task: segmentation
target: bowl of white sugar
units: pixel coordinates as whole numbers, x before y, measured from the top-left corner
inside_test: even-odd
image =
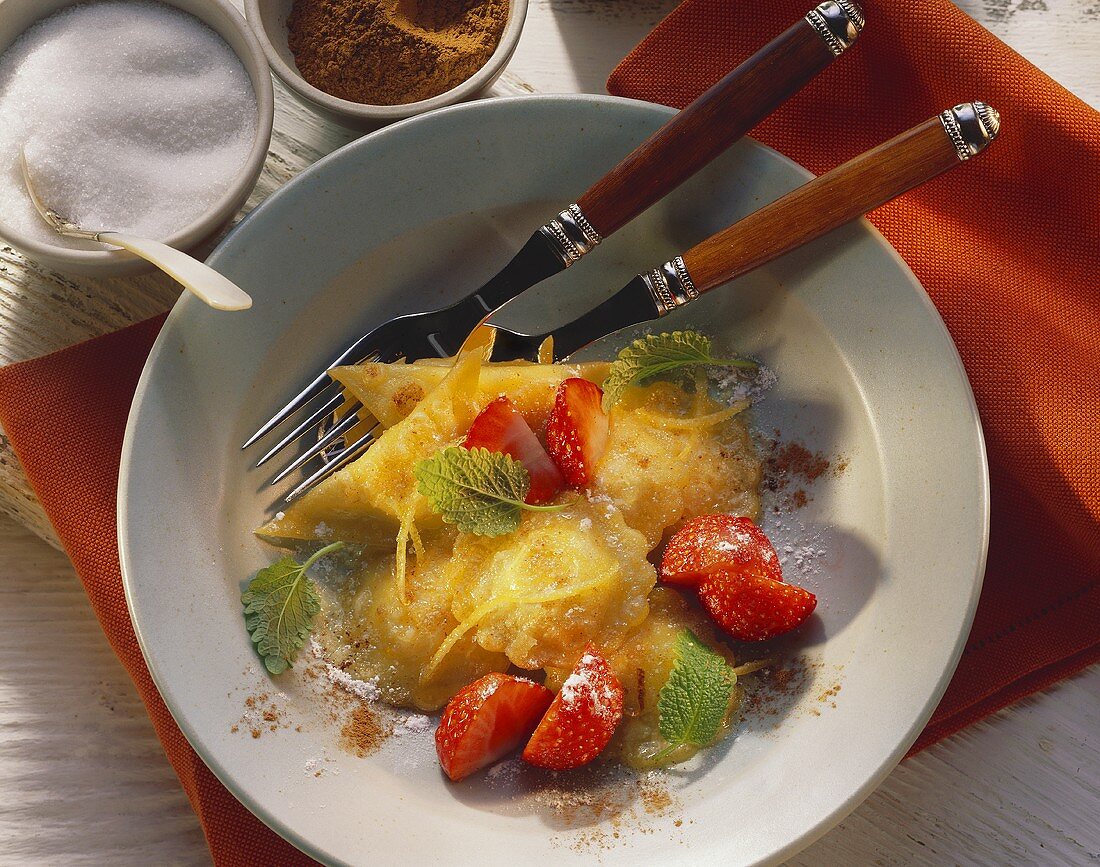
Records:
[[[99,276],[135,273],[153,267],[129,253],[94,242],[60,237],[40,218],[27,194],[20,171],[20,150],[25,154],[37,193],[47,205],[85,229],[122,231],[163,242],[182,250],[193,250],[223,230],[249,196],[263,166],[272,130],[274,92],[266,60],[254,35],[228,0],[0,0],[0,238],[39,263],[64,271]]]

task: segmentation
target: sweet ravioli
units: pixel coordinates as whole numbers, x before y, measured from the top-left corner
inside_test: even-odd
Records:
[[[783,578],[764,534],[742,532],[759,514],[762,471],[743,413],[747,402],[722,402],[710,396],[704,371],[708,364],[750,364],[714,361],[706,338],[688,331],[637,340],[612,364],[490,363],[487,348],[452,359],[336,368],[331,375],[377,420],[376,441],[360,459],[330,477],[256,532],[268,542],[291,549],[346,545],[354,553],[352,574],[338,588],[315,594],[323,615],[317,636],[331,662],[354,677],[377,681],[384,701],[429,712],[448,706],[436,737],[441,763],[452,779],[460,779],[523,743],[526,761],[558,770],[583,764],[607,749],[633,767],[648,768],[684,760],[728,730],[741,697],[735,658],[722,638],[736,617],[758,618]],[[784,584],[810,598],[782,599],[788,618],[773,616],[761,638],[795,627],[813,611],[812,595]],[[678,559],[665,573],[653,564],[672,534]],[[703,530],[692,525],[700,516],[713,516]]]

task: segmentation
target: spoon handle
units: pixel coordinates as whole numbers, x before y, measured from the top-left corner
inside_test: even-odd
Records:
[[[230,311],[247,309],[252,306],[252,298],[238,286],[206,264],[176,249],[152,240],[123,233],[111,232],[100,232],[97,237],[99,241],[121,247],[150,262],[172,277],[210,306],[216,309]]]

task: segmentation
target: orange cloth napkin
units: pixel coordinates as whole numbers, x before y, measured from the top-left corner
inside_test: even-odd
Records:
[[[992,532],[985,584],[973,629],[954,679],[915,750],[1100,658],[1100,230],[1100,115],[1062,88],[946,0],[861,0],[868,24],[857,42],[814,82],[755,129],[753,135],[819,174],[956,103],[980,99],[1002,112],[1002,134],[983,155],[873,212],[870,219],[906,260],[932,297],[961,352],[980,409],[989,453],[992,490]],[[686,0],[619,65],[608,81],[609,92],[681,107],[809,9],[808,0]]]
[[[1100,657],[1098,574],[1100,570],[1100,429],[1094,417],[1100,402],[1100,249],[1100,206],[1100,126],[1097,115],[943,0],[924,0],[919,15],[905,14],[906,4],[868,3],[868,28],[855,50],[756,131],[758,136],[818,172],[955,102],[983,97],[1004,113],[1003,137],[980,159],[880,210],[873,217],[931,292],[964,355],[983,415],[993,477],[993,530],[989,569],[974,631],[952,686],[917,747],[922,747],[975,719]],[[115,521],[116,484],[123,431],[136,380],[162,320],[158,318],[37,360],[0,369],[0,421],[76,568],[108,638],[137,685],[168,756],[203,826],[218,865],[311,863],[244,809],[205,767],[180,733],[149,677],[126,609],[119,570]],[[806,10],[785,0],[751,6],[752,16],[732,15],[744,2],[688,0],[611,76],[610,90],[680,106]]]
[[[161,316],[41,358],[0,369],[0,422],[19,457],[31,483],[77,571],[107,638],[137,687],[167,755],[203,827],[215,862],[226,867],[308,864],[314,863],[260,822],[233,797],[202,762],[181,733],[151,679],[132,627],[121,581],[115,517],[117,480],[124,429],[138,378],[163,320]]]

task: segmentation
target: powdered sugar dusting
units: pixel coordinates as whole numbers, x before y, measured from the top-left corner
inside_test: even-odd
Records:
[[[714,548],[721,552],[729,552],[749,550],[759,550],[759,556],[767,562],[772,562],[776,559],[773,551],[767,547],[761,547],[752,532],[739,526],[723,527],[723,532],[728,534],[728,538],[722,538],[714,542]]]
[[[357,679],[333,665],[325,658],[323,648],[314,636],[310,636],[311,649],[314,655],[323,664],[325,676],[335,685],[364,701],[371,702],[377,701],[381,694],[377,677],[367,681]]]
[[[500,683],[497,678],[485,678],[480,681],[477,687],[477,692],[480,698],[485,700],[492,696],[496,691]]]
[[[498,763],[490,767],[486,773],[486,782],[491,786],[511,785],[522,775],[524,769],[522,763],[519,759],[510,759]]]
[[[748,400],[753,403],[758,402],[766,392],[776,385],[778,381],[777,375],[769,368],[761,364],[755,370],[749,371],[741,368],[729,367],[708,367],[708,379],[713,384],[717,397],[724,402],[731,404],[741,400]]]
[[[769,534],[775,543],[784,575],[789,577],[797,576],[801,579],[820,577],[827,554],[826,542],[820,531],[811,529],[791,514],[773,514],[770,519]]]
[[[410,735],[421,734],[434,730],[434,725],[433,720],[428,716],[421,714],[411,714],[395,726],[394,733],[397,735]]]
[[[613,516],[617,508],[612,498],[605,494],[594,494],[590,491],[586,491],[586,495],[589,502],[593,504],[602,506],[604,510],[605,516],[609,518]]]
[[[609,677],[601,676],[604,670],[604,662],[591,653],[585,652],[577,666],[562,685],[560,692],[561,701],[565,704],[583,704],[591,708],[597,715],[607,719],[614,718],[617,697]]]

